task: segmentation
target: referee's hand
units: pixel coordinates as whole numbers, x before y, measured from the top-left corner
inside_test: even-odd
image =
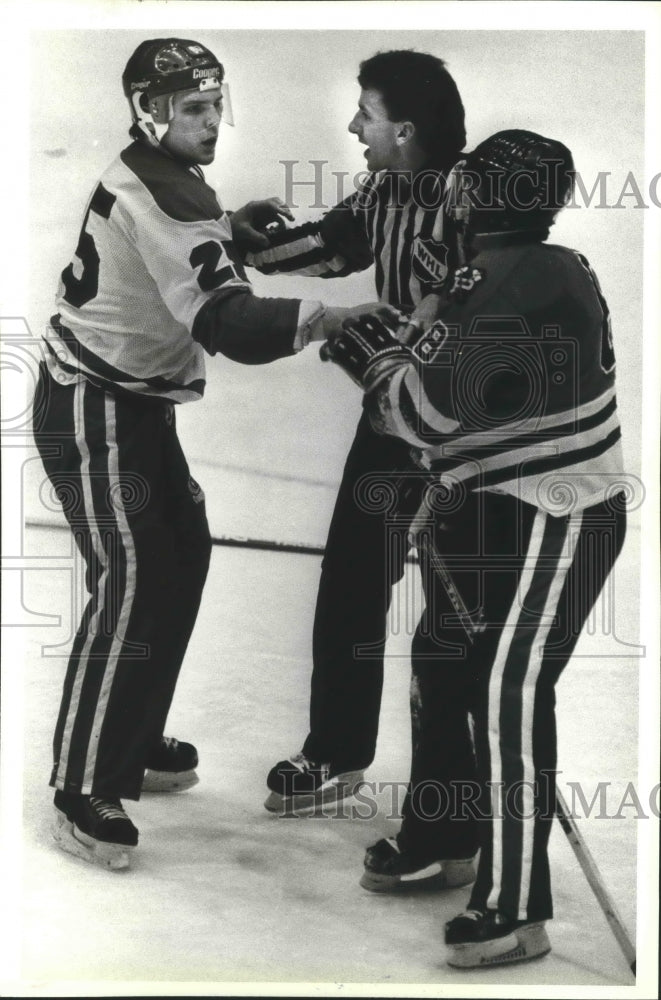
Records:
[[[437,318],[440,306],[440,296],[434,292],[426,296],[419,304],[397,333],[398,339],[404,344],[415,343]]]

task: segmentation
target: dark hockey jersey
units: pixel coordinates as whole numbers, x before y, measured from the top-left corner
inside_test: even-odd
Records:
[[[319,220],[274,234],[271,249],[246,255],[246,263],[264,273],[302,274],[326,278],[339,277],[365,269],[374,263],[376,288],[379,299],[397,307],[415,307],[429,292],[438,291],[450,267],[456,264],[456,238],[450,221],[444,212],[445,180],[439,171],[429,170],[417,175],[412,182],[406,174],[383,172],[371,175],[361,188]]]
[[[373,425],[383,432],[398,435],[418,449],[423,464],[449,485],[508,492],[555,514],[569,505],[581,508],[601,501],[615,489],[622,469],[621,436],[615,394],[615,367],[609,310],[594,273],[583,255],[560,246],[537,243],[501,247],[488,237],[478,241],[478,252],[468,267],[456,270],[445,291],[439,320],[415,347],[415,361],[403,364],[365,400]]]

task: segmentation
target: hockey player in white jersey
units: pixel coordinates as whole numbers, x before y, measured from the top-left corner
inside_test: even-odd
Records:
[[[199,167],[212,161],[227,97],[222,65],[207,48],[189,39],[163,38],[144,41],[129,59],[122,81],[132,112],[131,142],[103,174],[89,199],[73,260],[63,269],[54,314],[45,337],[45,356],[34,401],[34,432],[39,451],[87,567],[88,603],[73,643],[54,740],[55,838],[64,850],[111,868],[126,867],[139,833],[124,811],[121,799],[137,799],[142,790],[176,790],[195,784],[196,748],[163,735],[166,718],[199,604],[211,555],[203,491],[192,478],[175,432],[175,404],[200,399],[205,387],[205,351],[255,365],[293,354],[308,342],[338,330],[343,311],[327,309],[318,301],[256,298],[233,246],[229,220]],[[276,220],[283,207],[275,200],[261,204],[261,217]]]

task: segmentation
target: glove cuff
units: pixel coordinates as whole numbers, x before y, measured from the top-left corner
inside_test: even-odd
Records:
[[[363,377],[363,387],[366,395],[372,393],[380,384],[397,370],[408,365],[412,359],[412,352],[405,345],[400,345],[401,350],[392,353],[387,357],[383,357],[368,366]]]

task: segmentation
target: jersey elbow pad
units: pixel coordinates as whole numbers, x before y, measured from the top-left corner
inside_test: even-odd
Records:
[[[221,353],[231,360],[245,364],[264,364],[295,353],[293,345],[298,323],[300,301],[292,299],[260,298],[243,288],[229,295],[220,295],[210,299],[199,311],[193,324],[192,337],[211,355]]]

